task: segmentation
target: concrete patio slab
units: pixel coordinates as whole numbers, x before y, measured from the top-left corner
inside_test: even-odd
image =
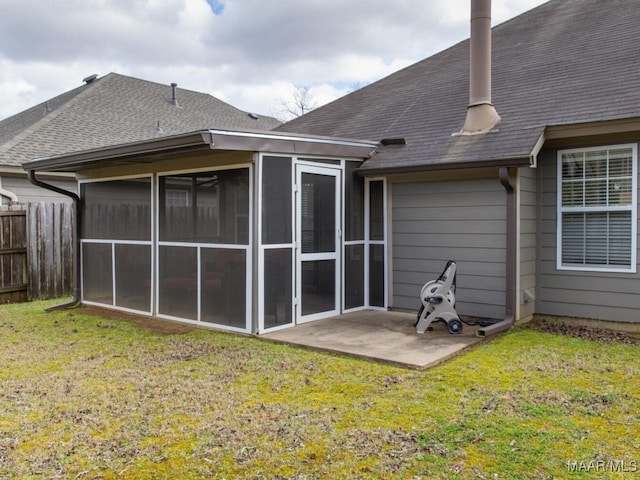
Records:
[[[358,311],[334,317],[303,324],[294,327],[260,335],[260,338],[292,345],[345,354],[415,369],[425,369],[441,363],[469,347],[483,340],[474,335],[478,327],[464,325],[462,334],[454,335],[449,333],[444,323],[434,323],[432,331],[428,331],[421,335],[416,333],[414,326],[415,314],[400,312],[376,311]]]

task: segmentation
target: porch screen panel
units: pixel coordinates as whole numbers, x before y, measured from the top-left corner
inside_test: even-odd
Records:
[[[266,245],[273,244],[288,244],[292,242],[292,158],[286,157],[264,156],[263,160],[262,179],[262,244]]]
[[[319,260],[315,261],[305,261],[302,266],[302,314],[306,315],[333,310],[335,307],[335,274],[336,262],[332,260]]]
[[[261,258],[263,265],[263,277],[260,282],[262,303],[261,307],[263,327],[267,329],[293,323],[293,222],[292,218],[293,212],[292,198],[293,192],[293,165],[291,157],[277,156],[263,156],[262,160],[261,185]]]
[[[112,243],[82,243],[82,258],[83,300],[88,301],[109,305],[113,305],[113,286]]]
[[[160,209],[160,241],[173,242],[231,244],[248,244],[249,234],[249,168],[193,173],[160,177],[159,183]]]
[[[370,181],[370,224],[369,239],[372,240],[380,241],[384,240],[384,211],[383,206],[384,202],[383,193],[383,181]]]
[[[345,169],[345,241],[364,241],[364,178],[356,175],[355,171],[360,164],[353,162],[346,162]]]
[[[115,265],[116,283],[115,290],[116,298],[115,305],[130,309],[142,311],[151,311],[151,246],[147,245],[139,245],[115,244]]]
[[[250,220],[250,168],[235,168],[159,176],[158,183],[159,208],[158,291],[158,315],[246,330],[250,329],[247,318],[252,305],[247,302],[247,290],[250,286],[247,276],[247,264],[249,260]]]
[[[278,248],[276,249],[265,249],[264,254],[264,324],[265,328],[271,328],[292,323],[292,300],[293,296],[292,285],[292,249],[288,248]]]
[[[235,327],[243,329],[247,327],[246,314],[246,250],[207,248],[201,248],[201,272],[202,277],[201,286],[201,320],[210,323]]]
[[[360,163],[355,162],[346,162],[344,179],[345,197],[345,208],[344,219],[345,225],[344,266],[344,284],[343,288],[344,302],[344,309],[350,309],[366,306],[365,290],[365,178],[355,174]]]
[[[81,183],[80,190],[83,201],[82,210],[82,239],[102,239],[144,241],[151,241],[151,178],[139,178],[101,182]]]
[[[84,300],[148,313],[151,309],[151,283],[152,181],[150,177],[144,177],[84,183],[80,184],[82,203],[81,215],[82,219],[82,247],[83,255],[82,270]]]
[[[384,230],[385,211],[384,210],[384,182],[381,180],[371,180],[369,184],[369,222],[368,241],[369,294],[368,305],[374,307],[385,307],[385,250],[384,241],[385,237]]]
[[[197,248],[185,247],[159,246],[159,313],[165,315],[192,320],[197,320],[198,280]]]
[[[369,306],[384,307],[384,245],[375,244],[370,246],[369,265]]]
[[[301,244],[302,253],[332,252],[336,250],[335,225],[336,220],[335,209],[335,180],[332,176],[303,173],[300,193],[301,197],[301,229],[302,233]]]
[[[345,294],[345,308],[349,309],[363,306],[365,301],[364,294],[364,245],[360,244],[350,245],[345,246],[345,284],[344,288]]]

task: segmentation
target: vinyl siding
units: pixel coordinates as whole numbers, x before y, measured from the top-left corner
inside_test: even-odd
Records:
[[[525,291],[535,296],[536,277],[536,210],[536,169],[526,168],[519,168],[519,216],[520,220],[519,229],[520,234],[519,241],[519,286],[518,299],[520,306],[518,318],[523,318],[535,314],[535,301],[524,302]]]
[[[502,318],[505,312],[505,272],[506,194],[496,175],[492,178],[453,181],[392,183],[392,266],[393,291],[392,306],[396,308],[418,309],[420,305],[419,295],[423,284],[438,277],[450,258],[457,261],[457,273],[456,308],[459,314],[490,318]]]
[[[45,202],[68,203],[72,201],[70,197],[62,195],[52,191],[36,186],[29,182],[27,178],[13,177],[3,176],[1,180],[3,188],[17,194],[19,203],[41,202]],[[70,191],[77,194],[77,183],[75,180],[69,181],[45,180],[45,182]]]
[[[536,313],[541,314],[626,322],[640,322],[640,273],[621,273],[556,270],[557,173],[557,149],[547,149],[539,157],[539,169],[538,187],[540,192],[538,209],[539,221],[539,230],[537,234],[538,245]]]

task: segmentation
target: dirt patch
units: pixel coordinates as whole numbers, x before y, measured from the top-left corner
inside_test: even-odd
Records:
[[[613,342],[634,345],[640,345],[640,334],[624,332],[578,325],[573,325],[554,321],[543,318],[539,318],[533,323],[538,331],[548,333],[562,335],[589,340],[603,342]]]
[[[132,322],[145,330],[168,334],[182,334],[187,333],[195,329],[195,326],[183,323],[166,320],[114,310],[99,307],[83,305],[80,309],[76,310],[77,313],[82,315],[97,316],[107,319]]]

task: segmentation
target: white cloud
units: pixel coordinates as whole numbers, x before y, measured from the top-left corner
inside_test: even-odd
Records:
[[[280,98],[295,87],[306,86],[319,104],[330,101],[358,86],[367,84],[456,43],[468,36],[469,0],[396,0],[392,2],[361,0],[328,1],[324,0],[111,0],[61,0],[54,2],[35,0],[0,0],[0,85],[10,98],[0,104],[0,119],[80,85],[83,78],[93,73],[104,75],[112,71],[163,83],[177,82],[181,87],[210,93],[242,109],[263,114],[275,112]],[[544,0],[493,0],[494,25],[538,4]]]

